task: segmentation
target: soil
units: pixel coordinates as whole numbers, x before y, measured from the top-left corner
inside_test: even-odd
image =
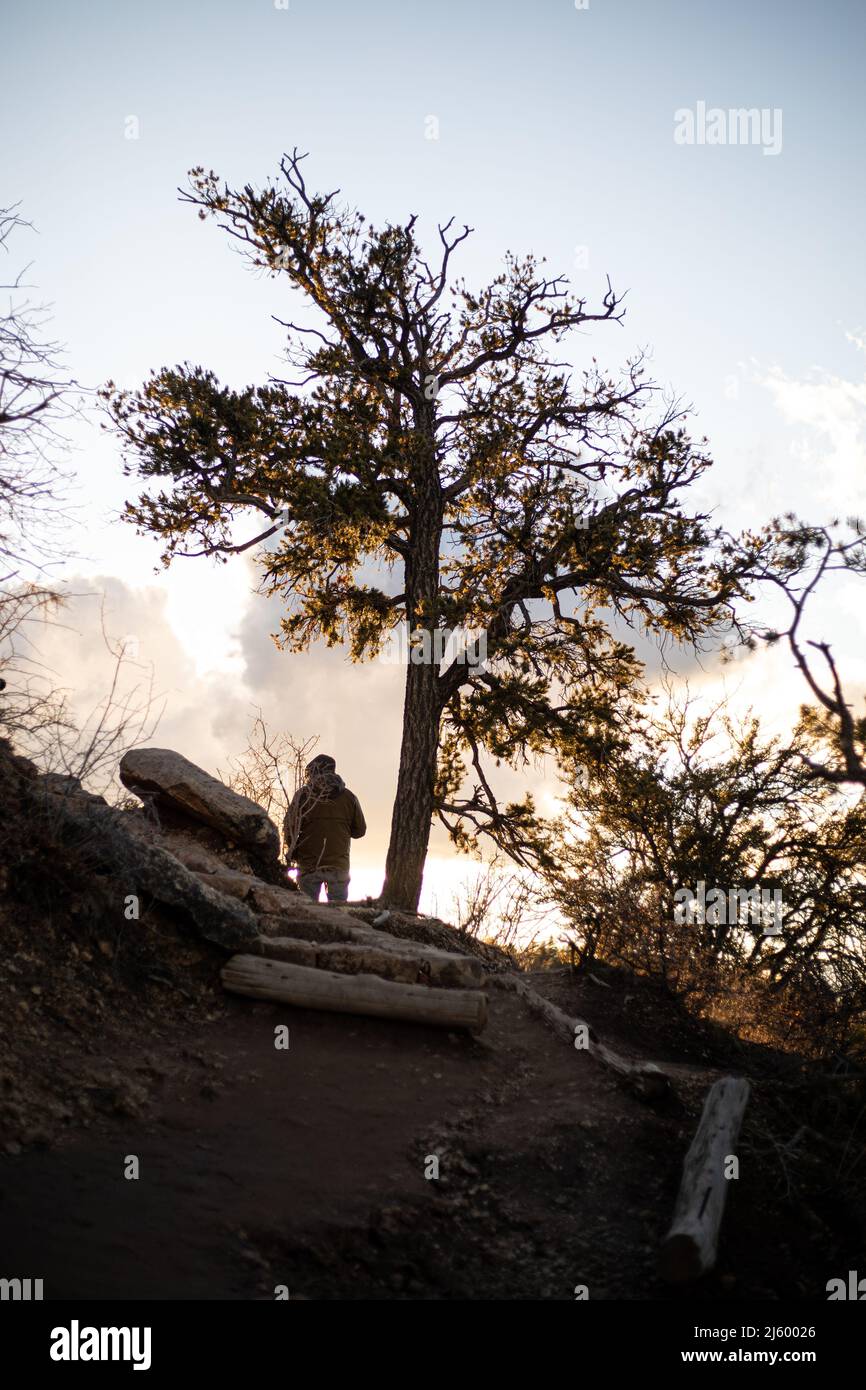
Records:
[[[131,887],[98,845],[58,842],[56,823],[17,819],[12,773],[2,794],[7,828],[0,845],[0,1278],[42,1278],[45,1299],[468,1299],[630,1299],[635,1300],[826,1299],[827,1280],[866,1267],[866,1165],[863,1161],[864,1085],[854,1077],[821,1077],[818,1063],[752,1046],[698,1022],[648,981],[598,964],[591,975],[547,972],[532,976],[533,986],[626,1055],[668,1064],[676,1093],[663,1104],[649,1104],[586,1054],[563,1042],[500,981],[513,962],[436,922],[391,920],[389,931],[474,952],[485,964],[491,1019],[480,1038],[404,1024],[301,1010],[226,995],[219,984],[224,952],[196,937],[189,923],[143,901],[139,920],[127,921],[122,908]],[[750,1077],[752,1090],[739,1147],[741,1177],[731,1185],[716,1269],[695,1286],[669,1288],[656,1275],[659,1246],[669,1226],[684,1157],[711,1081],[730,1072]],[[289,1028],[289,1048],[274,1046],[281,1026]]]
[[[492,988],[490,1024],[481,1039],[370,1019],[355,1019],[227,998],[191,1027],[175,1019],[152,1030],[143,1025],[101,1053],[56,1058],[70,1088],[90,1097],[90,1116],[60,1139],[0,1159],[0,1212],[5,1267],[45,1281],[45,1298],[272,1299],[281,1285],[295,1299],[573,1299],[581,1285],[592,1299],[821,1298],[828,1278],[863,1259],[862,1217],[830,1181],[804,1205],[803,1192],[785,1195],[785,1169],[755,1151],[767,1111],[760,1084],[743,1137],[742,1177],[731,1193],[718,1266],[701,1284],[684,1292],[659,1283],[655,1265],[703,1094],[725,1060],[692,1038],[674,1102],[660,1112],[633,1095],[594,1062],[561,1042],[510,993]],[[553,978],[546,989],[615,1043],[619,991]],[[675,1022],[656,1042],[655,1061],[683,1058]],[[289,1027],[289,1049],[275,1048],[275,1027]],[[706,1071],[694,1070],[694,1052],[704,1050]],[[126,1178],[131,1155],[138,1159],[139,1177]],[[103,1067],[105,1085],[93,1086],[94,1068]]]

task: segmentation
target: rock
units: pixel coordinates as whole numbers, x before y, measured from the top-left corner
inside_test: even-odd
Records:
[[[205,824],[188,821],[182,826],[157,825],[143,808],[120,811],[129,833],[149,844],[166,850],[193,872],[206,877],[214,874],[237,873],[249,877],[256,877],[255,852],[229,844],[221,834]],[[275,871],[267,878],[269,882],[277,876]],[[279,873],[285,873],[279,865]]]
[[[322,916],[313,916],[305,911],[300,913],[282,911],[273,913],[259,912],[258,919],[260,932],[264,936],[290,936],[297,939],[315,942],[351,942],[351,931],[344,923],[342,916],[334,911],[329,915],[328,909],[322,909]]]
[[[166,749],[144,748],[127,751],[120,762],[120,778],[125,786],[156,811],[158,819],[182,824],[197,822],[217,832],[230,846],[239,845],[249,853],[257,872],[273,882],[281,872],[279,861],[280,844],[278,830],[263,809],[250,799],[239,794],[176,752]]]
[[[260,930],[254,915],[242,902],[216,891],[166,850],[131,833],[127,816],[107,806],[93,805],[75,796],[58,800],[58,817],[89,846],[89,853],[111,867],[114,876],[126,882],[128,892],[149,897],[191,919],[201,937],[233,952],[255,940]],[[82,952],[83,959],[91,959],[90,953]]]
[[[253,887],[262,881],[248,874],[223,868],[219,872],[203,873],[197,870],[193,870],[200,879],[207,886],[218,892],[242,901],[248,901]]]
[[[23,755],[16,754],[12,751],[11,744],[5,739],[0,739],[0,753],[11,768],[21,776],[29,780],[34,780],[40,776],[39,769],[33,761]]]
[[[206,876],[224,873],[226,869],[225,861],[218,855],[197,842],[190,840],[189,836],[164,831],[150,834],[150,841],[167,850],[189,869],[198,875]],[[230,873],[242,871],[229,869]]]
[[[300,907],[302,913],[308,900],[301,894],[295,885],[286,880],[284,884],[274,886],[255,881],[252,886],[252,905],[258,913],[296,913]]]
[[[229,869],[222,865],[217,868],[200,868],[193,858],[193,863],[188,857],[182,860],[206,885],[220,892],[245,902],[257,913],[277,913],[290,910],[297,905],[298,889],[287,880],[285,886],[267,883],[255,875]]]
[[[169,852],[153,847],[140,846],[144,853],[139,861],[139,884],[159,902],[183,910],[189,914],[203,937],[225,948],[234,949],[240,941],[250,942],[258,935],[257,920],[244,904],[213,889],[179,862]]]
[[[82,792],[81,782],[78,778],[70,774],[64,774],[53,772],[48,772],[41,775],[41,785],[46,789],[59,794],[76,794]]]
[[[39,789],[53,795],[67,797],[75,797],[99,805],[107,805],[105,797],[89,792],[83,788],[79,779],[73,775],[49,772],[39,775]]]

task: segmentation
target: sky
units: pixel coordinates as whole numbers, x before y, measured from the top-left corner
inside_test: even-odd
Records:
[[[694,496],[734,530],[792,509],[817,521],[866,510],[866,302],[862,248],[865,6],[845,0],[818,6],[799,0],[677,0],[649,5],[643,0],[440,0],[440,4],[237,0],[9,4],[3,1],[0,65],[0,204],[16,204],[35,228],[13,244],[38,302],[48,302],[72,372],[83,384],[136,386],[152,368],[189,360],[237,387],[279,374],[284,287],[251,274],[222,233],[177,200],[189,167],[213,168],[232,185],[274,177],[283,150],[308,150],[307,182],[342,194],[377,223],[417,213],[422,241],[450,216],[475,228],[455,269],[479,286],[499,272],[505,251],[536,253],[592,301],[611,283],[626,294],[627,321],[575,335],[569,354],[578,369],[594,355],[612,370],[639,346],[650,351],[652,376],[694,406],[693,432],[708,437],[716,465]],[[374,893],[380,885],[398,755],[402,672],[394,665],[351,666],[339,650],[287,656],[269,640],[279,621],[273,602],[254,596],[255,574],[248,559],[219,568],[197,559],[158,572],[158,546],[116,519],[134,485],[121,474],[118,445],[91,413],[71,432],[76,479],[65,627],[44,635],[45,656],[81,711],[98,702],[108,669],[99,612],[116,638],[133,634],[165,707],[156,739],[214,771],[242,748],[253,708],[300,739],[317,735],[363,801],[372,828],[354,855],[355,890]],[[731,698],[784,727],[803,696],[789,659],[780,651],[735,664],[726,677]],[[861,602],[851,584],[830,591],[814,611],[815,633],[832,641],[853,688],[866,688]],[[723,134],[737,133],[725,113],[740,107],[764,112],[764,134],[746,142],[677,141],[687,111],[708,136],[707,112],[721,111]],[[465,869],[436,834],[422,904],[443,909]],[[534,766],[525,779],[549,810],[559,790],[548,770]],[[690,679],[713,692],[720,675],[690,663]]]

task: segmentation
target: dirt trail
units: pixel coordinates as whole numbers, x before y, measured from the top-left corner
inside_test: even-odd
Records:
[[[630,1009],[615,1026],[623,1005],[613,995],[562,982],[547,987],[561,1005],[590,1019],[612,1042],[660,1061],[695,1060],[678,1068],[677,1097],[660,1109],[641,1102],[597,1064],[557,1039],[510,991],[490,989],[490,1024],[481,1039],[373,1019],[337,1016],[227,998],[216,1019],[158,1041],[146,1038],[111,1061],[127,1074],[162,1079],[145,1118],[99,1118],[81,1135],[56,1148],[0,1159],[0,1216],[4,1272],[43,1279],[46,1298],[271,1299],[280,1284],[295,1298],[574,1299],[576,1286],[585,1285],[591,1298],[819,1297],[831,1260],[848,1258],[830,1226],[797,1206],[798,1220],[778,1197],[776,1170],[750,1160],[729,1201],[718,1269],[694,1291],[669,1290],[656,1279],[656,1254],[670,1218],[681,1164],[713,1065],[697,1045],[651,1031]],[[133,1153],[141,1161],[138,1181],[124,1178],[124,1162]],[[290,1050],[274,1049],[274,1028],[290,1027]],[[429,1155],[439,1158],[439,1178],[424,1179]]]
[[[504,954],[428,919],[392,914],[389,935],[476,954],[489,970],[490,1021],[480,1040],[395,1022],[304,1011],[227,995],[219,983],[225,952],[193,931],[185,902],[145,896],[140,920],[120,915],[130,884],[125,831],[80,835],[79,815],[45,815],[30,772],[0,747],[0,783],[6,815],[0,853],[0,1027],[0,1277],[42,1279],[47,1299],[271,1299],[282,1284],[293,1298],[570,1298],[583,1285],[591,1298],[823,1297],[829,1275],[860,1266],[866,1241],[861,1193],[839,1179],[855,1173],[856,1094],[818,1087],[805,1104],[796,1056],[777,1056],[702,1024],[650,981],[597,963],[592,973],[546,972],[531,982],[569,1017],[585,1019],[612,1048],[674,1070],[674,1094],[649,1106],[547,1026],[493,976],[509,967]],[[742,1174],[729,1195],[717,1270],[696,1289],[676,1293],[659,1285],[654,1268],[706,1087],[715,1074],[751,1068],[754,1086],[741,1138]],[[285,915],[261,908],[260,924],[285,928]],[[290,1027],[290,1049],[274,1048],[274,1028]],[[124,1174],[133,1155],[141,1172],[131,1181]],[[303,904],[291,902],[288,925]]]
[[[303,1296],[311,1251],[327,1232],[364,1233],[374,1211],[419,1208],[433,1220],[455,1199],[489,1221],[489,1197],[506,1199],[509,1180],[521,1187],[520,1163],[529,1165],[540,1136],[566,1135],[567,1166],[552,1165],[539,1188],[551,1198],[552,1211],[592,1202],[584,1179],[600,1128],[633,1105],[591,1064],[561,1045],[510,996],[492,991],[490,1025],[482,1040],[368,1019],[353,1019],[229,1000],[223,1019],[187,1035],[180,1053],[156,1050],[143,1039],[140,1055],[125,1058],[127,1068],[168,1072],[161,1095],[149,1120],[100,1120],[87,1136],[59,1148],[3,1160],[0,1169],[4,1265],[45,1279],[46,1298],[206,1298],[272,1297],[274,1284],[287,1283],[293,1296]],[[460,1165],[467,1137],[474,1152],[486,1145],[512,1177],[485,1194]],[[290,1026],[290,1050],[274,1049],[274,1027],[282,1022]],[[440,1154],[440,1180],[424,1180],[425,1154]],[[135,1154],[141,1163],[138,1181],[124,1178],[125,1157]],[[534,1212],[531,1196],[519,1219],[531,1226],[551,1213]],[[364,1295],[348,1280],[330,1296]]]

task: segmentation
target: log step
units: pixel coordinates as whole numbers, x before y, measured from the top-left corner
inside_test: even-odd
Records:
[[[715,1082],[708,1092],[697,1131],[686,1157],[672,1225],[663,1245],[660,1260],[660,1274],[670,1282],[684,1282],[697,1279],[714,1267],[721,1224],[729,1184],[726,1163],[735,1156],[737,1140],[750,1092],[749,1084],[744,1078],[726,1077]]]
[[[483,982],[483,966],[476,959],[413,943],[402,942],[365,929],[351,929],[353,938],[347,942],[329,942],[313,941],[287,936],[272,937],[260,936],[252,949],[257,954],[269,958],[350,975],[370,974],[401,983],[472,989]]]
[[[520,978],[507,976],[495,976],[495,983],[501,987],[514,989],[534,1013],[544,1019],[562,1038],[573,1042],[578,1028],[586,1030],[588,1047],[582,1050],[625,1081],[642,1096],[653,1101],[664,1099],[671,1090],[670,1079],[664,1070],[654,1062],[641,1060],[633,1061],[623,1056],[599,1039],[592,1028],[581,1019],[572,1018]]]
[[[487,996],[481,992],[462,989],[446,989],[388,981],[371,974],[341,974],[307,965],[285,962],[254,955],[242,954],[232,957],[222,969],[221,976],[225,990],[251,997],[269,999],[300,1007],[402,1020],[443,1027],[467,1029],[473,1033],[480,1033],[487,1023]]]

